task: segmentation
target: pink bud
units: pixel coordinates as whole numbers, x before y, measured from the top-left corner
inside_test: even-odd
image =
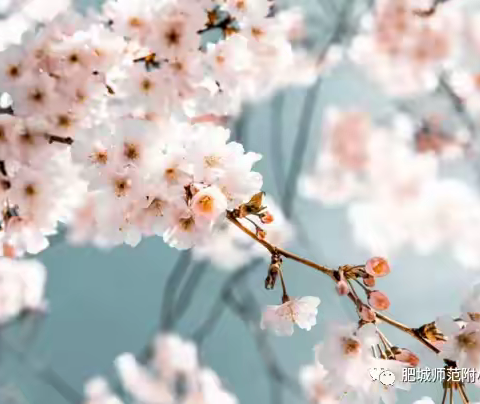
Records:
[[[341,296],[347,295],[348,294],[350,290],[348,284],[345,280],[341,280],[337,282],[336,287],[337,293]]]
[[[383,310],[387,310],[390,306],[390,302],[387,296],[383,293],[377,290],[376,290],[369,293],[368,300],[369,303],[374,309],[382,311]]]
[[[15,248],[10,244],[6,243],[4,243],[3,246],[3,256],[10,258],[15,258],[16,254]]]
[[[376,318],[376,315],[374,311],[369,307],[365,305],[362,305],[359,314],[362,319],[367,322],[374,322]]]
[[[390,268],[387,261],[383,258],[379,257],[374,257],[370,259],[366,263],[365,267],[365,271],[370,275],[376,277],[382,277],[388,275],[390,272]]]
[[[408,350],[404,348],[401,348],[394,354],[395,360],[406,363],[410,364],[412,366],[417,366],[419,363],[419,359],[415,354]]]
[[[259,228],[256,229],[256,234],[258,238],[264,240],[266,236],[266,232],[263,230]]]
[[[274,221],[274,217],[270,212],[266,212],[260,216],[260,218],[261,222],[265,224],[269,224],[273,222]]]
[[[368,276],[364,278],[363,277],[363,282],[366,286],[370,287],[374,287],[375,285],[375,278],[372,276]]]

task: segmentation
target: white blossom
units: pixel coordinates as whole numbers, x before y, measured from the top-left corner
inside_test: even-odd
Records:
[[[309,331],[316,323],[317,307],[320,303],[319,297],[307,296],[299,298],[292,298],[281,305],[270,305],[265,308],[262,315],[261,326],[262,329],[271,328],[277,335],[286,336],[291,336],[294,331],[294,324],[303,329]]]

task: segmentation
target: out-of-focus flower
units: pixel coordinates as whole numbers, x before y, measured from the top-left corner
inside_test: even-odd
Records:
[[[100,377],[98,377],[88,381],[84,388],[84,392],[86,399],[83,404],[124,404],[116,395],[114,395],[111,391],[106,380]]]
[[[437,75],[454,58],[462,33],[462,14],[454,7],[439,8],[430,18],[420,18],[415,13],[417,5],[413,0],[386,0],[377,2],[373,13],[365,16],[361,33],[354,39],[350,51],[351,58],[361,66],[365,68],[372,77],[378,81],[389,94],[400,96],[415,95],[433,89],[437,82]],[[443,29],[447,24],[450,28],[448,33]]]
[[[340,403],[338,391],[337,393],[338,387],[332,380],[328,380],[327,377],[328,373],[320,363],[316,363],[312,365],[303,366],[300,370],[299,378],[307,397],[311,403],[318,404],[335,404]]]
[[[149,367],[140,365],[132,354],[126,353],[119,356],[115,361],[123,387],[135,401],[145,404],[172,403],[182,402],[186,403],[221,404],[238,404],[237,398],[223,388],[219,378],[212,370],[201,366],[198,362],[196,347],[191,342],[187,342],[175,335],[159,335],[154,348],[154,354]],[[110,391],[103,380],[96,378],[87,383],[86,390],[87,400],[84,404],[122,404]]]
[[[468,182],[455,178],[442,177],[439,157],[434,152],[416,153],[415,142],[415,129],[410,120],[403,116],[396,117],[389,128],[373,125],[367,114],[352,110],[342,111],[331,109],[327,112],[322,146],[313,174],[304,176],[300,183],[300,192],[306,197],[328,205],[347,205],[347,214],[353,226],[353,231],[356,241],[375,255],[387,256],[410,244],[420,253],[427,254],[443,246],[449,246],[455,258],[466,267],[480,267],[480,256],[474,247],[480,238],[479,227],[474,224],[480,221],[480,196]],[[373,266],[371,262],[367,267],[373,276]],[[381,272],[387,271],[387,266],[383,267]]]
[[[7,258],[0,258],[0,322],[5,322],[10,320],[17,316],[26,310],[35,311],[42,311],[46,309],[46,302],[44,299],[44,292],[46,280],[46,269],[40,262],[33,260],[19,260]]]

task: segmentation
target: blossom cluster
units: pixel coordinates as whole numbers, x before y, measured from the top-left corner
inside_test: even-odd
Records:
[[[126,353],[119,356],[115,362],[119,373],[123,389],[128,392],[135,402],[146,404],[167,403],[238,404],[237,399],[223,387],[221,381],[212,369],[203,367],[199,364],[196,346],[191,341],[185,341],[173,334],[162,334],[157,337],[154,344],[152,360],[148,367],[140,365],[132,354]],[[110,389],[105,379],[97,377],[90,380],[85,386],[86,404],[120,404],[124,403]]]
[[[135,246],[143,235],[160,234],[169,244],[182,248],[190,247],[204,236],[226,208],[233,208],[258,191],[261,185],[261,176],[250,171],[259,156],[252,153],[245,154],[240,144],[228,142],[229,130],[223,127],[223,116],[237,113],[242,102],[262,92],[266,94],[290,80],[288,71],[303,60],[308,80],[316,76],[313,65],[292,48],[289,31],[298,21],[297,14],[280,13],[270,17],[270,2],[246,2],[244,7],[232,2],[227,3],[174,1],[158,3],[151,1],[110,1],[105,4],[102,14],[89,17],[64,13],[43,29],[25,34],[21,44],[10,46],[0,54],[0,88],[11,96],[12,114],[0,115],[0,159],[2,166],[2,203],[8,212],[1,241],[15,249],[16,255],[38,252],[47,246],[46,236],[54,233],[59,222],[70,224],[72,241],[94,241],[97,245],[108,246],[124,242]],[[204,43],[202,32],[224,20],[228,22],[217,41]],[[275,74],[267,73],[267,66],[275,66]]]
[[[26,312],[42,312],[46,309],[47,304],[44,298],[44,291],[46,280],[46,269],[42,264],[35,260],[18,260],[2,257],[0,260],[0,325]]]
[[[473,268],[480,266],[480,257],[477,246],[480,239],[478,222],[480,218],[480,195],[468,182],[457,177],[442,175],[442,158],[434,151],[418,152],[419,133],[411,119],[405,116],[397,116],[389,127],[376,125],[367,113],[359,110],[342,111],[332,108],[327,110],[322,142],[315,169],[312,173],[304,176],[299,187],[305,197],[315,199],[327,205],[346,205],[356,240],[362,246],[377,254],[387,255],[408,244],[412,245],[419,253],[430,253],[442,246],[450,247],[456,259],[465,266]],[[464,155],[463,145],[455,142],[444,143],[441,149],[443,156],[452,159]]]
[[[348,58],[367,72],[369,76],[376,80],[389,95],[402,97],[417,96],[427,91],[433,90],[438,83],[439,74],[445,71],[462,71],[471,67],[472,52],[478,52],[478,9],[475,5],[475,1],[447,2],[430,15],[425,15],[434,2],[413,0],[381,0],[375,2],[372,12],[362,16],[361,28],[348,50]],[[464,63],[467,58],[471,60],[468,66]]]
[[[48,246],[48,236],[55,234],[60,224],[67,225],[69,238],[74,243],[91,242],[103,248],[125,243],[135,246],[144,236],[159,235],[170,245],[182,249],[202,244],[222,222],[226,209],[233,209],[261,190],[262,176],[251,169],[261,156],[255,153],[245,153],[241,145],[231,140],[226,119],[239,113],[242,103],[260,99],[289,84],[308,84],[317,77],[316,63],[294,44],[302,23],[298,10],[277,11],[269,0],[253,1],[147,1],[109,0],[100,11],[84,15],[71,11],[62,12],[46,25],[39,27],[33,18],[21,38],[9,38],[0,54],[0,93],[3,93],[0,118],[0,203],[2,207],[0,241],[4,255],[15,258],[38,253]],[[6,5],[16,13],[24,12],[27,5]],[[63,10],[68,4],[63,3],[54,9]]]
[[[372,349],[381,343],[375,326],[370,323],[359,328],[356,324],[343,325],[339,324],[332,327],[324,342],[315,347],[315,364],[302,367],[300,374],[300,380],[311,403],[320,404],[353,403],[377,403],[381,400],[385,403],[395,403],[396,389],[409,390],[410,384],[402,381],[401,377],[404,369],[413,366],[399,354],[398,359],[382,359],[372,355]],[[387,369],[395,375],[395,386],[384,386],[377,380],[372,380],[370,373],[371,368],[380,368]]]

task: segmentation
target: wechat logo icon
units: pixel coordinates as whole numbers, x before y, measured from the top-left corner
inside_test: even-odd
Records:
[[[395,377],[394,373],[387,369],[381,368],[371,368],[369,369],[370,377],[371,375],[373,381],[375,381],[379,380],[383,385],[388,386],[393,386],[395,381]]]

